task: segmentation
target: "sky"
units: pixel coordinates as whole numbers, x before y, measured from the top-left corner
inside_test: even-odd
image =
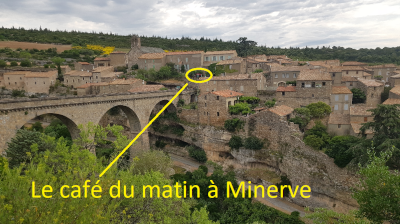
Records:
[[[23,0],[0,0],[0,25],[5,27],[44,28],[64,30],[97,31],[117,33],[123,35],[136,34],[149,36],[186,37],[199,38],[203,36],[213,39],[236,40],[241,37],[245,37],[258,43],[258,45],[289,47],[339,46],[357,48],[395,47],[400,46],[400,0],[322,0],[296,1],[290,0],[282,1],[261,0],[257,1],[229,0],[201,0],[197,1],[185,0],[147,0],[143,1],[115,0]]]

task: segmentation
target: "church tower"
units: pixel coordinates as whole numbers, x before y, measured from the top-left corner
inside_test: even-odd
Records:
[[[131,39],[131,49],[135,48],[139,49],[141,48],[141,44],[140,37],[138,35],[134,34]]]

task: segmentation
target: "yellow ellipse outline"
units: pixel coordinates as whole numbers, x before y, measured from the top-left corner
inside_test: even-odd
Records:
[[[210,70],[203,68],[193,68],[186,72],[185,76],[187,80],[188,79],[190,82],[197,83],[204,83],[210,81],[213,76],[212,72]],[[211,75],[210,76],[208,79],[200,81],[196,81],[192,79],[189,78],[188,75],[191,71],[195,71],[196,70],[202,70],[207,72]]]

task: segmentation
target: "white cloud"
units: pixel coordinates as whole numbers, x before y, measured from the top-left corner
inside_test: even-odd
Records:
[[[229,0],[199,0],[193,1],[171,0],[154,0],[140,1],[118,0],[96,0],[80,1],[76,0],[62,1],[39,0],[35,1],[26,0],[24,1],[8,1],[0,3],[0,24],[6,27],[12,26],[30,28],[46,27],[51,29],[113,32],[120,34],[128,34],[137,33],[150,36],[155,35],[173,37],[189,36],[198,38],[204,36],[211,38],[217,37],[226,40],[234,40],[245,36],[263,45],[284,47],[295,46],[302,47],[306,46],[338,45],[346,47],[361,48],[389,47],[400,46],[400,40],[398,36],[400,32],[400,5],[398,0],[382,0],[378,2],[374,0],[327,0],[283,1],[261,0],[251,1]]]

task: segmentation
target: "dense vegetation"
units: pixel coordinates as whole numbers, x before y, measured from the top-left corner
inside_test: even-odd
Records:
[[[151,37],[141,36],[141,40],[142,46],[157,47],[167,50],[199,50],[203,51],[222,50],[237,50],[239,55],[252,55],[256,54],[277,55],[286,55],[291,58],[302,60],[323,60],[338,59],[344,61],[357,61],[371,63],[393,63],[400,64],[400,47],[367,49],[363,48],[358,50],[336,46],[328,47],[323,46],[314,48],[307,47],[303,48],[296,47],[284,48],[276,47],[256,46],[256,42],[242,38],[237,41],[223,41],[220,39],[211,39],[204,37],[197,39],[193,39],[189,37],[173,38],[154,36]],[[84,46],[87,44],[93,44],[105,46],[114,46],[118,48],[130,48],[130,35],[125,36],[121,35],[106,33],[98,33],[94,32],[90,33],[75,31],[68,32],[66,31],[51,31],[47,29],[32,29],[28,30],[21,28],[0,28],[0,40],[5,40],[22,41],[44,43],[53,43],[70,44]]]

